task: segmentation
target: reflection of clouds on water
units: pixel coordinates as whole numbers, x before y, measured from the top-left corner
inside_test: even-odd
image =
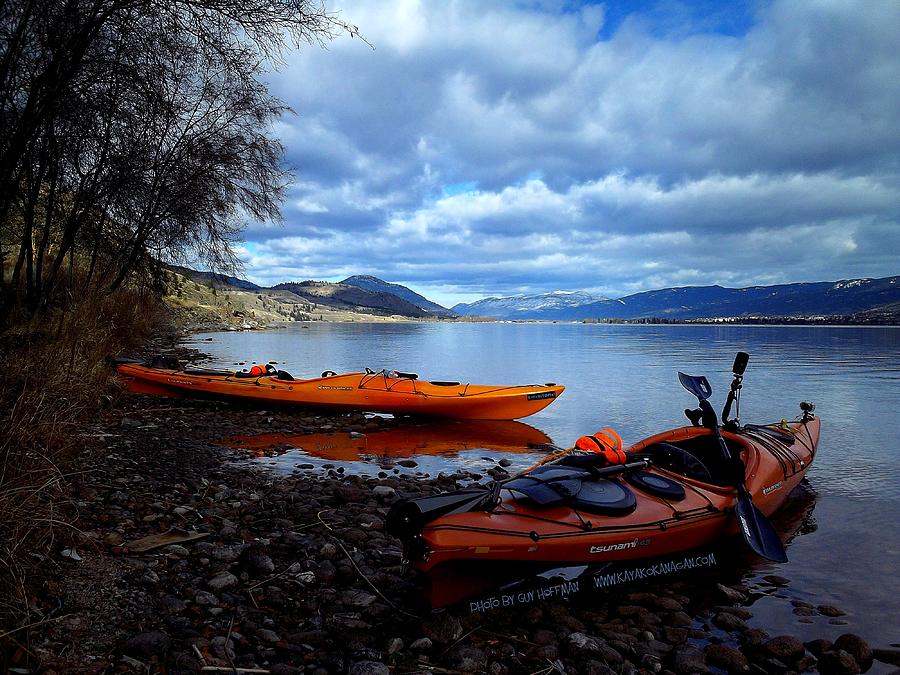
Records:
[[[424,455],[414,457],[415,466],[405,466],[395,463],[393,459],[372,455],[363,455],[360,461],[344,461],[323,459],[307,453],[301,449],[294,449],[273,455],[254,458],[251,463],[282,475],[288,475],[297,471],[308,471],[312,473],[322,473],[331,470],[348,475],[359,475],[375,477],[380,473],[414,475],[419,474],[434,477],[442,473],[446,475],[462,470],[483,474],[489,469],[496,468],[500,455],[495,458],[486,456],[487,449],[477,449],[439,456]],[[544,453],[529,452],[515,455],[511,465],[505,468],[510,472],[523,470],[544,457]],[[390,459],[390,465],[385,465],[385,459]]]

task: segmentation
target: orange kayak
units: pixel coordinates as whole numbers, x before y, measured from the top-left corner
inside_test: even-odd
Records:
[[[437,421],[423,425],[407,426],[355,435],[343,433],[283,434],[238,435],[223,439],[222,443],[228,447],[260,452],[275,449],[296,448],[321,459],[335,461],[358,461],[373,457],[387,459],[431,455],[452,455],[469,450],[478,449],[517,453],[534,452],[535,448],[550,445],[552,441],[546,434],[524,423],[506,420],[468,420],[464,422],[450,421]]]
[[[631,459],[647,458],[656,464],[607,478],[583,477],[572,498],[546,507],[507,484],[495,506],[440,516],[412,530],[396,526],[396,518],[388,518],[389,531],[404,540],[406,558],[431,579],[431,603],[441,607],[445,597],[456,601],[458,592],[440,587],[478,569],[486,576],[494,563],[531,565],[592,564],[654,558],[701,547],[738,532],[738,523],[733,513],[737,499],[736,489],[727,485],[727,468],[719,457],[709,428],[687,427],[667,431],[637,443],[627,450]],[[721,432],[732,452],[739,452],[746,465],[746,486],[757,508],[767,516],[779,508],[804,476],[815,455],[820,430],[818,417],[787,426],[761,427],[751,433]],[[558,470],[571,471],[553,462],[533,472],[539,478]],[[685,459],[673,446],[696,459]],[[478,491],[469,492],[474,500]]]
[[[766,517],[783,505],[790,492],[801,482],[816,454],[821,426],[810,403],[801,403],[802,414],[796,421],[762,426],[743,425],[727,418],[739,390],[747,357],[736,359],[735,379],[724,409],[722,426],[707,400],[712,391],[706,378],[678,375],[686,389],[698,396],[702,409],[684,411],[694,425],[661,432],[630,446],[620,456],[604,451],[581,451],[585,440],[607,438],[611,447],[618,449],[617,434],[608,428],[512,478],[439,495],[396,502],[387,517],[386,530],[403,541],[405,559],[430,578],[432,603],[438,606],[457,593],[446,590],[453,579],[477,570],[476,580],[499,568],[605,564],[661,557],[703,547],[729,535],[742,534],[751,551],[775,561],[787,560],[782,541]]]
[[[554,384],[513,386],[468,384],[419,380],[414,374],[374,371],[335,374],[328,371],[319,378],[295,379],[283,371],[256,376],[245,373],[198,368],[172,369],[150,367],[141,363],[119,361],[116,366],[120,376],[132,392],[164,396],[204,396],[271,404],[283,404],[327,408],[337,410],[356,410],[397,414],[466,419],[511,420],[535,414],[553,402],[564,390],[563,386]]]

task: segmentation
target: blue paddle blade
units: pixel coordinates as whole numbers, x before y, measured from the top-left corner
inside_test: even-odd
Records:
[[[771,561],[782,563],[788,560],[784,546],[769,520],[757,509],[746,491],[739,490],[739,495],[735,511],[744,539],[756,554]]]
[[[701,401],[708,399],[712,393],[712,388],[705,376],[691,376],[679,371],[678,373],[679,381],[685,389],[694,395]]]

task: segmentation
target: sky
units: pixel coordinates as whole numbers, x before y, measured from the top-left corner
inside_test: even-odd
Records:
[[[354,274],[370,274],[405,285],[446,306],[492,296],[579,289],[610,298],[668,286],[720,284],[734,286],[900,275],[900,3],[893,0],[740,2],[653,0],[581,3],[554,0],[523,2],[376,0],[328,0],[327,6],[357,28],[368,42],[343,35],[323,49],[309,45],[289,53],[267,80],[272,92],[294,110],[275,127],[294,178],[283,207],[283,224],[251,224],[240,249],[247,278],[265,285],[300,279],[339,280]]]

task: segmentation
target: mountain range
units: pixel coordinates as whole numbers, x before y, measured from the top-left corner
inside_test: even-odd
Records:
[[[338,283],[319,281],[287,282],[266,288],[245,280],[182,268],[172,268],[177,272],[205,285],[250,293],[285,292],[299,301],[337,309],[418,318],[484,317],[505,320],[553,320],[557,321],[608,320],[688,320],[727,318],[746,319],[782,317],[789,318],[844,317],[900,324],[900,276],[872,279],[867,278],[836,281],[728,288],[717,285],[678,287],[648,291],[612,299],[580,291],[557,291],[541,294],[492,297],[470,303],[460,303],[448,309],[399,284],[391,283],[370,275],[353,275]]]
[[[557,305],[536,303],[536,299],[547,296],[515,296],[508,298],[491,298],[468,304],[457,304],[451,310],[462,316],[489,314],[503,319],[571,320],[621,320],[658,319],[681,320],[709,318],[802,317],[848,316],[865,312],[897,313],[900,308],[900,276],[877,279],[857,279],[832,282],[799,283],[739,288],[726,288],[719,285],[670,288],[644,292],[613,299],[604,298],[579,304]]]

